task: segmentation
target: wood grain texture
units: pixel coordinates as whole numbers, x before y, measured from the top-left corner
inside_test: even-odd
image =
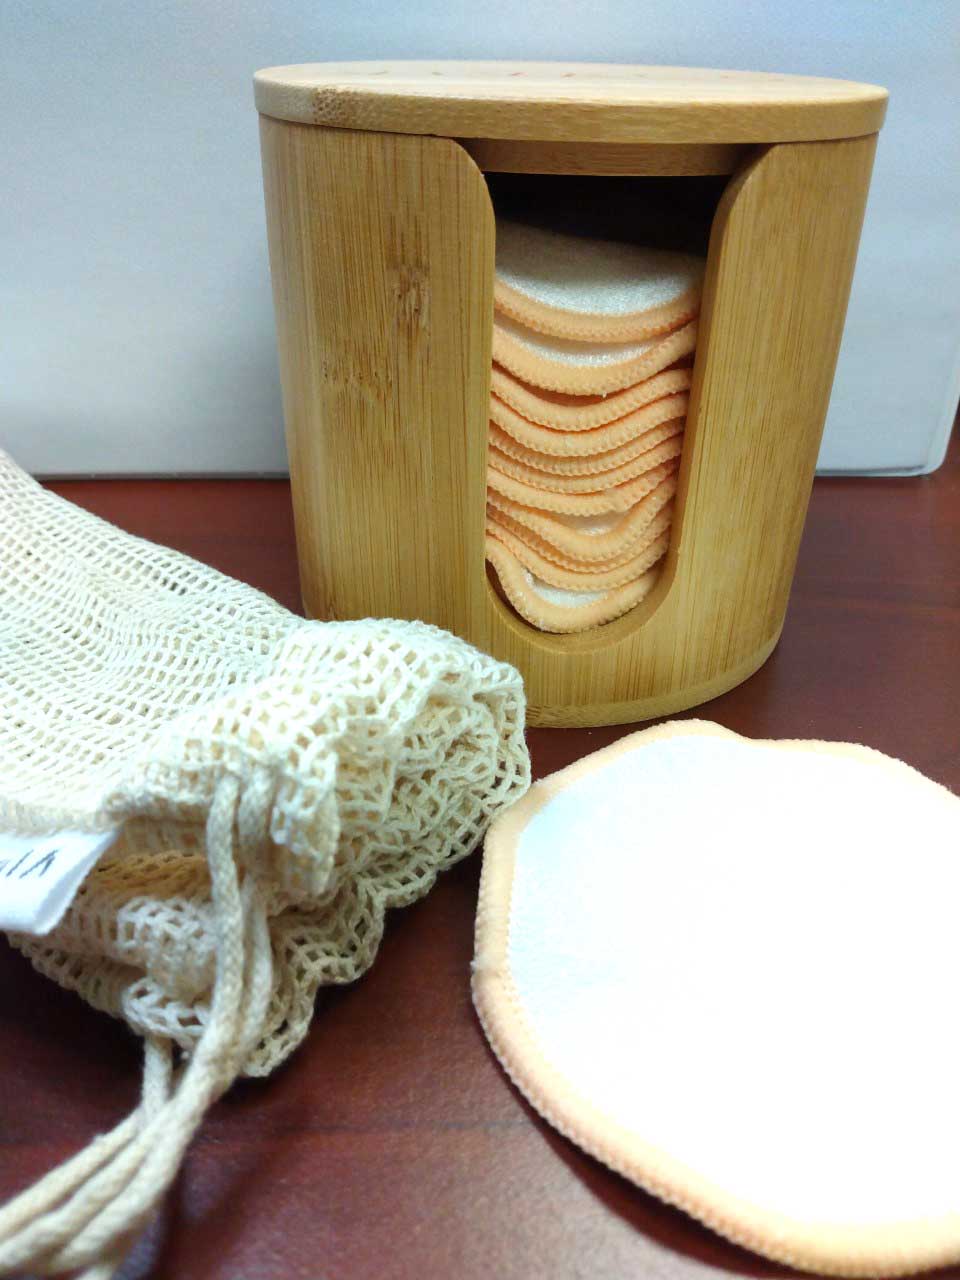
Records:
[[[786,1276],[788,1272],[738,1249],[609,1172],[552,1131],[515,1092],[488,1048],[470,1004],[469,974],[479,861],[476,856],[443,877],[425,900],[389,920],[381,953],[371,972],[353,987],[320,995],[314,1027],[293,1060],[267,1081],[241,1083],[216,1105],[193,1144],[160,1222],[147,1232],[119,1280],[480,1280],[575,1280],[654,1276],[667,1280]],[[769,662],[751,680],[697,712],[752,737],[818,737],[861,742],[901,758],[960,793],[960,441],[957,436],[941,472],[916,479],[820,479],[815,484],[783,640]],[[4,1198],[127,1113],[138,1095],[140,1059],[135,1037],[37,974],[0,939],[0,1197]],[[278,481],[110,481],[56,483],[59,493],[137,534],[183,550],[249,582],[295,608],[299,597],[289,487]],[[529,737],[535,773],[541,777],[632,730],[629,726],[596,730],[531,730]],[[704,1071],[723,1045],[704,1043]]]
[[[264,170],[285,407],[306,610],[313,617],[417,617],[447,628],[521,669],[527,686],[530,721],[535,724],[602,724],[664,715],[717,695],[751,674],[769,655],[780,632],[837,355],[874,151],[875,138],[766,147],[730,181],[714,221],[672,545],[661,580],[645,602],[616,622],[575,636],[546,636],[519,619],[495,594],[482,568],[494,226],[483,177],[464,151],[448,140],[321,129],[263,119]]]
[[[507,173],[648,176],[694,176],[731,174],[744,160],[748,147],[722,143],[652,144],[559,142],[460,138],[459,142],[482,171]]]
[[[303,596],[309,615],[326,617],[391,616],[417,618],[444,626],[454,616],[472,630],[485,600],[465,566],[482,566],[494,249],[493,213],[483,176],[461,148],[448,139],[371,134],[286,124],[263,117],[261,127],[268,228],[286,425],[298,532]]]
[[[819,140],[875,133],[882,125],[888,93],[878,86],[822,78],[708,69],[587,63],[390,61],[304,64],[259,70],[254,79],[256,105],[261,114],[301,123],[351,129],[470,138],[649,143],[745,143]]]

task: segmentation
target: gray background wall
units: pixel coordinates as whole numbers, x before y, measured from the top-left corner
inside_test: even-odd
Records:
[[[571,59],[687,64],[832,75],[881,83],[892,90],[820,467],[837,470],[925,470],[941,461],[960,383],[960,93],[957,62],[960,7],[952,0],[814,0],[802,4],[756,0],[615,0],[597,9],[574,0],[420,0],[307,4],[304,0],[160,0],[142,5],[106,0],[7,0],[0,9],[0,159],[0,442],[26,467],[42,474],[276,472],[285,468],[251,76],[256,67],[300,61],[403,57]]]

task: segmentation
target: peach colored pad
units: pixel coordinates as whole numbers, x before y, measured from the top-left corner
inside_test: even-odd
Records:
[[[477,917],[472,993],[490,1043],[513,1082],[558,1130],[618,1173],[746,1248],[793,1267],[842,1276],[900,1276],[960,1261],[960,1222],[956,1173],[960,1139],[960,1030],[953,1010],[960,948],[955,917],[960,878],[960,800],[907,765],[863,746],[812,741],[750,741],[712,723],[686,720],[642,730],[535,784],[487,833]]]
[[[613,488],[584,493],[554,492],[527,484],[502,473],[492,466],[488,467],[488,487],[495,493],[538,511],[577,516],[587,516],[630,511],[662,482],[675,474],[679,466],[675,458],[652,468],[624,484]]]
[[[487,534],[504,545],[522,565],[539,580],[551,586],[570,591],[607,591],[627,584],[647,571],[665,555],[669,545],[669,531],[659,534],[639,553],[626,559],[618,566],[603,569],[563,567],[544,555],[505,526],[494,520],[487,519]]]
[[[544,471],[519,461],[500,451],[492,440],[488,455],[489,466],[503,475],[518,481],[534,490],[540,489],[561,494],[592,494],[614,490],[641,475],[680,456],[683,437],[682,430],[676,430],[674,434],[628,460],[603,471],[593,468],[585,474],[566,473],[559,475]]]
[[[487,531],[505,541],[501,533],[505,530],[537,554],[563,569],[578,573],[610,571],[629,564],[646,553],[654,543],[670,530],[674,503],[669,500],[652,519],[637,539],[629,543],[624,550],[605,558],[595,557],[585,560],[562,551],[540,535],[516,520],[504,510],[487,505]]]
[[[522,380],[541,388],[579,395],[604,395],[631,387],[656,375],[696,349],[697,322],[691,322],[665,337],[644,342],[619,346],[604,344],[590,346],[540,336],[504,318],[494,318],[492,342],[492,359]]]
[[[685,393],[669,395],[598,428],[570,431],[542,427],[527,420],[505,403],[491,395],[490,415],[492,423],[526,449],[551,456],[587,456],[608,451],[634,440],[664,422],[686,416],[689,398]]]
[[[528,422],[560,431],[588,431],[611,423],[644,406],[690,388],[693,370],[686,368],[668,369],[618,393],[601,396],[576,396],[531,386],[514,377],[509,371],[494,364],[491,370],[491,392],[493,397],[507,405]],[[509,428],[498,420],[498,425]]]
[[[651,450],[660,443],[683,431],[685,423],[685,417],[669,419],[616,447],[597,453],[556,455],[544,453],[537,449],[526,447],[491,422],[488,441],[500,453],[539,472],[557,476],[583,476],[612,470]]]
[[[608,563],[627,553],[634,553],[649,540],[651,523],[675,495],[676,477],[670,477],[644,498],[625,516],[601,518],[588,521],[575,517],[550,516],[516,502],[494,490],[488,490],[487,501],[488,507],[534,534],[568,558],[588,564]]]
[[[592,629],[620,617],[643,600],[656,582],[660,570],[652,569],[628,583],[609,591],[570,591],[558,589],[535,578],[504,545],[494,538],[488,537],[486,541],[486,558],[495,569],[501,585],[511,605],[528,622],[539,630],[559,634],[572,634]]]
[[[504,281],[497,279],[494,286],[494,301],[496,310],[535,331],[551,336],[580,341],[620,343],[644,339],[672,331],[696,316],[699,310],[700,289],[694,288],[681,295],[673,302],[651,310],[617,317],[565,311],[551,307],[514,289]]]
[[[698,311],[704,260],[685,253],[568,234],[506,220],[497,220],[495,306],[502,312],[531,329],[553,336],[586,342],[629,342],[668,332],[693,318]]]

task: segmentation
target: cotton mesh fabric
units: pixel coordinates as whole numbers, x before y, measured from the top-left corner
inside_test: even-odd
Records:
[[[121,835],[88,878],[62,923],[44,939],[14,938],[41,971],[143,1032],[168,1036],[187,1051],[197,1040],[212,979],[213,939],[203,826],[217,780],[228,772],[256,786],[269,800],[269,839],[251,871],[262,883],[271,922],[276,981],[268,1024],[243,1069],[258,1076],[270,1071],[303,1039],[318,985],[352,981],[374,958],[388,907],[410,904],[430,888],[438,872],[474,848],[490,817],[528,786],[522,686],[517,673],[440,630],[417,622],[306,623],[260,593],[174,551],[132,537],[42,489],[0,452],[0,828],[24,834],[121,826]]]
[[[393,621],[306,623],[263,595],[175,552],[132,537],[42,489],[0,451],[0,828],[19,835],[119,828],[119,837],[85,881],[61,923],[45,937],[11,937],[39,970],[144,1035],[147,1055],[143,1103],[133,1116],[0,1211],[0,1275],[31,1268],[43,1275],[90,1266],[90,1276],[106,1277],[170,1181],[206,1106],[240,1073],[266,1075],[290,1053],[306,1034],[318,985],[355,980],[375,957],[388,907],[411,904],[431,887],[438,873],[472,850],[492,817],[529,786],[522,683],[516,671],[431,625]]]

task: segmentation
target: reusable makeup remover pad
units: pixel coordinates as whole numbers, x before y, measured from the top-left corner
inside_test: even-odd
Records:
[[[518,457],[533,455],[544,460],[533,463],[532,456],[527,458],[533,465],[546,466],[552,458],[570,458],[581,459],[604,454],[614,449],[623,448],[650,437],[652,432],[660,433],[650,444],[671,434],[682,425],[687,413],[689,397],[684,393],[667,396],[608,424],[590,429],[560,430],[540,426],[525,419],[495,397],[491,397],[490,438],[506,451]]]
[[[626,512],[631,510],[664,481],[675,475],[678,464],[676,460],[680,450],[678,443],[675,447],[666,449],[668,459],[624,483],[601,489],[598,478],[591,490],[585,493],[557,492],[553,486],[549,488],[532,485],[501,472],[492,462],[488,469],[488,490],[541,511],[576,516],[587,516],[612,512]]]
[[[662,528],[640,552],[617,559],[602,568],[579,565],[561,556],[525,530],[526,538],[521,537],[504,523],[487,516],[487,534],[505,546],[522,565],[543,582],[568,590],[601,591],[624,585],[644,573],[661,559],[669,546],[669,518],[661,514]]]
[[[651,378],[694,351],[698,326],[694,320],[669,334],[640,341],[619,343],[586,343],[541,335],[504,316],[497,315],[493,324],[492,359],[523,381],[541,388],[576,395],[604,395],[622,390]]]
[[[549,1122],[610,1167],[745,1247],[799,1268],[855,1276],[904,1274],[960,1260],[957,1166],[960,1158],[960,1024],[954,1012],[960,957],[960,799],[906,765],[862,746],[806,741],[751,741],[710,723],[683,720],[636,733],[535,785],[488,833],[477,917],[474,999],[491,1044],[513,1080]]]
[[[683,367],[666,370],[614,394],[595,396],[579,396],[537,388],[518,379],[494,363],[491,370],[491,399],[508,406],[529,422],[559,431],[587,431],[607,425],[663,398],[689,389],[692,381],[692,369]],[[509,420],[503,421],[498,417],[496,404],[492,402],[491,415],[504,430],[510,430]]]
[[[683,442],[691,372],[673,366],[693,355],[704,261],[692,255],[579,237],[508,222],[498,225],[487,478],[489,515],[486,553],[503,597],[534,627],[558,633],[581,632],[613,620],[645,599],[658,577],[654,567],[664,550],[646,560],[645,528],[672,498]],[[622,571],[628,562],[644,566],[631,577]],[[541,543],[553,544],[540,566]],[[585,563],[564,563],[579,556]]]
[[[615,588],[561,587],[529,570],[521,560],[498,539],[489,536],[486,541],[486,558],[494,567],[506,597],[521,616],[541,631],[571,634],[589,629],[613,620],[637,605],[645,598],[657,580],[658,572],[652,569]]]
[[[662,465],[679,457],[682,449],[682,424],[676,424],[673,435],[644,450],[638,450],[628,447],[622,455],[614,450],[615,457],[610,468],[603,468],[586,460],[578,460],[586,466],[555,471],[553,459],[546,459],[549,469],[545,470],[499,450],[492,439],[487,460],[491,469],[524,485],[535,494],[552,491],[563,494],[589,494],[618,488],[646,473],[655,473]],[[488,482],[497,488],[496,478],[490,478]],[[657,472],[657,482],[664,476]],[[644,495],[637,492],[636,499]],[[608,455],[596,455],[602,459]],[[515,496],[522,499],[518,492]]]
[[[497,222],[495,304],[498,310],[540,333],[587,342],[624,342],[648,338],[679,327],[698,313],[704,260],[691,254],[571,235],[505,220]]]
[[[488,489],[487,500],[488,513],[522,536],[524,532],[535,535],[538,543],[546,543],[565,559],[582,563],[586,566],[598,567],[601,563],[608,567],[611,561],[622,562],[621,557],[638,554],[661,529],[653,523],[673,499],[676,489],[676,478],[671,474],[643,497],[625,514],[614,512],[597,515],[547,514],[518,502],[492,488]]]
[[[0,452],[0,923],[39,970],[143,1034],[146,1050],[143,1101],[131,1117],[0,1210],[0,1273],[83,1271],[86,1280],[106,1278],[171,1181],[206,1108],[241,1073],[264,1076],[288,1056],[306,1034],[318,985],[352,981],[374,960],[388,907],[410,904],[430,888],[438,872],[474,848],[492,815],[524,793],[528,780],[522,684],[516,671],[427,624],[383,621],[307,623],[252,589],[172,551],[129,536],[41,489]]]

